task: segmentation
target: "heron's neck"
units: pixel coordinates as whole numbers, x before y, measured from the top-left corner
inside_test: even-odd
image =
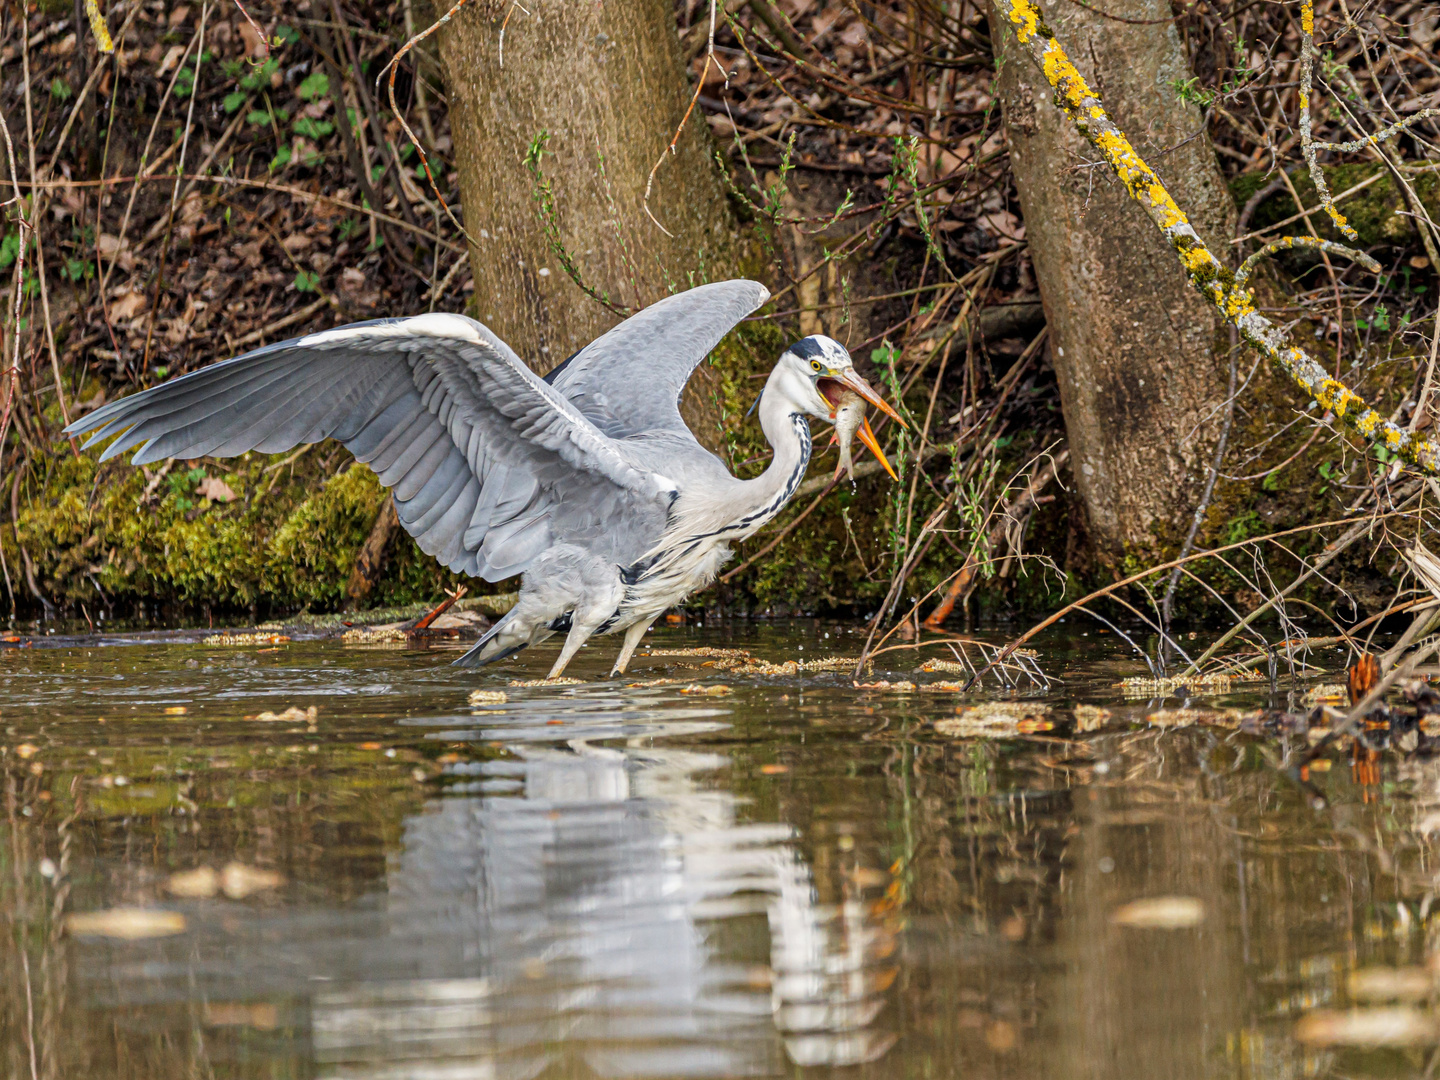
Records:
[[[778,392],[773,375],[761,397],[759,409],[761,427],[773,451],[773,458],[765,472],[745,485],[747,501],[751,508],[743,517],[747,535],[760,527],[788,503],[803,480],[811,456],[812,444],[808,418],[797,410],[785,394]]]

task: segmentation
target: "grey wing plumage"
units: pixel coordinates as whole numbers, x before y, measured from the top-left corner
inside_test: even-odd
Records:
[[[615,438],[661,430],[689,432],[679,413],[679,398],[695,367],[740,320],[767,301],[769,292],[761,283],[740,279],[709,284],[667,297],[637,313],[595,340],[546,377],[549,381],[605,434]]]
[[[104,406],[68,427],[69,434],[91,434],[86,446],[118,433],[103,459],[138,445],[133,461],[142,464],[169,457],[232,456],[251,450],[274,452],[330,437],[340,440],[392,490],[401,522],[425,551],[456,571],[495,580],[521,572],[554,541],[578,542],[623,564],[639,556],[663,532],[674,484],[633,461],[479,322],[458,315],[432,314],[356,324],[259,349]]]

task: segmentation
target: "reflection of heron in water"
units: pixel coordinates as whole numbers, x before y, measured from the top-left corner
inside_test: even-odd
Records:
[[[474,796],[443,798],[406,824],[403,850],[390,874],[385,934],[375,953],[405,960],[380,963],[373,977],[324,990],[313,1000],[315,1050],[332,1076],[432,1075],[450,1077],[529,1077],[572,1054],[601,1076],[757,1075],[781,1069],[781,1047],[799,1064],[853,1064],[883,1055],[892,1037],[868,1028],[883,1006],[881,961],[890,951],[891,938],[857,899],[830,909],[817,904],[813,879],[785,825],[736,823],[736,799],[728,790],[701,787],[697,778],[726,764],[724,757],[654,745],[648,737],[612,750],[578,738],[567,745],[514,743],[514,760],[475,767]],[[664,734],[682,734],[699,724],[663,724]],[[500,728],[482,733],[485,740],[507,738]]]

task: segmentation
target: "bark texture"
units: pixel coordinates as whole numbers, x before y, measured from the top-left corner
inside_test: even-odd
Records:
[[[1050,327],[1049,350],[1058,379],[1074,472],[1096,554],[1110,562],[1126,549],[1153,550],[1158,529],[1179,528],[1197,502],[1220,423],[1213,410],[1224,400],[1225,380],[1216,347],[1222,320],[1189,283],[1171,247],[1104,164],[1088,167],[1097,157],[1051,99],[1052,90],[1032,61],[1017,50],[1014,30],[1002,11],[991,10],[992,33],[1004,62],[998,84],[1032,259]],[[1150,24],[1121,23],[1066,0],[1046,0],[1036,5],[1142,157],[1157,171],[1210,249],[1228,253],[1236,215],[1197,108],[1180,101],[1172,84],[1191,76],[1188,62],[1164,0],[1108,0],[1106,13]]]
[[[637,308],[695,284],[735,276],[736,228],[710,149],[710,134],[698,109],[656,176],[648,205],[665,232],[646,215],[643,200],[648,174],[671,140],[690,101],[671,6],[666,0],[537,0],[521,6],[484,0],[464,7],[441,33],[454,141],[476,288],[475,313],[539,371],[545,372],[619,320],[570,281],[544,231],[534,178],[524,160],[540,133],[549,133],[541,168],[552,185],[559,238],[586,283],[621,306]],[[714,429],[702,367],[687,392],[684,413],[703,440]]]

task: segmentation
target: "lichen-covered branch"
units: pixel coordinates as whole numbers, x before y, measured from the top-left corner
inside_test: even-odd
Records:
[[[1380,273],[1382,268],[1375,260],[1365,253],[1331,241],[1307,237],[1290,236],[1271,241],[1244,261],[1235,274],[1235,288],[1243,288],[1254,268],[1260,260],[1282,251],[1298,248],[1310,248],[1341,256],[1356,262],[1372,273]]]
[[[1302,0],[1301,13],[1302,30],[1301,41],[1301,69],[1299,93],[1299,122],[1302,154],[1307,164],[1322,206],[1341,233],[1351,240],[1359,238],[1357,232],[1335,206],[1316,154],[1317,146],[1313,139],[1310,106],[1310,93],[1313,83],[1313,72],[1315,56],[1313,0]]]
[[[1244,339],[1270,357],[1301,389],[1361,438],[1383,444],[1388,450],[1428,474],[1440,476],[1440,445],[1385,420],[1344,384],[1329,376],[1312,356],[1285,341],[1283,332],[1255,309],[1251,292],[1210,252],[1162,182],[1134,150],[1127,137],[1110,118],[1101,101],[1075,67],[1031,0],[1003,0],[1020,45],[1040,67],[1055,92],[1055,101],[1073,121],[1082,135],[1100,152],[1125,187],[1161,231],[1177,253],[1189,279],[1238,330]]]

